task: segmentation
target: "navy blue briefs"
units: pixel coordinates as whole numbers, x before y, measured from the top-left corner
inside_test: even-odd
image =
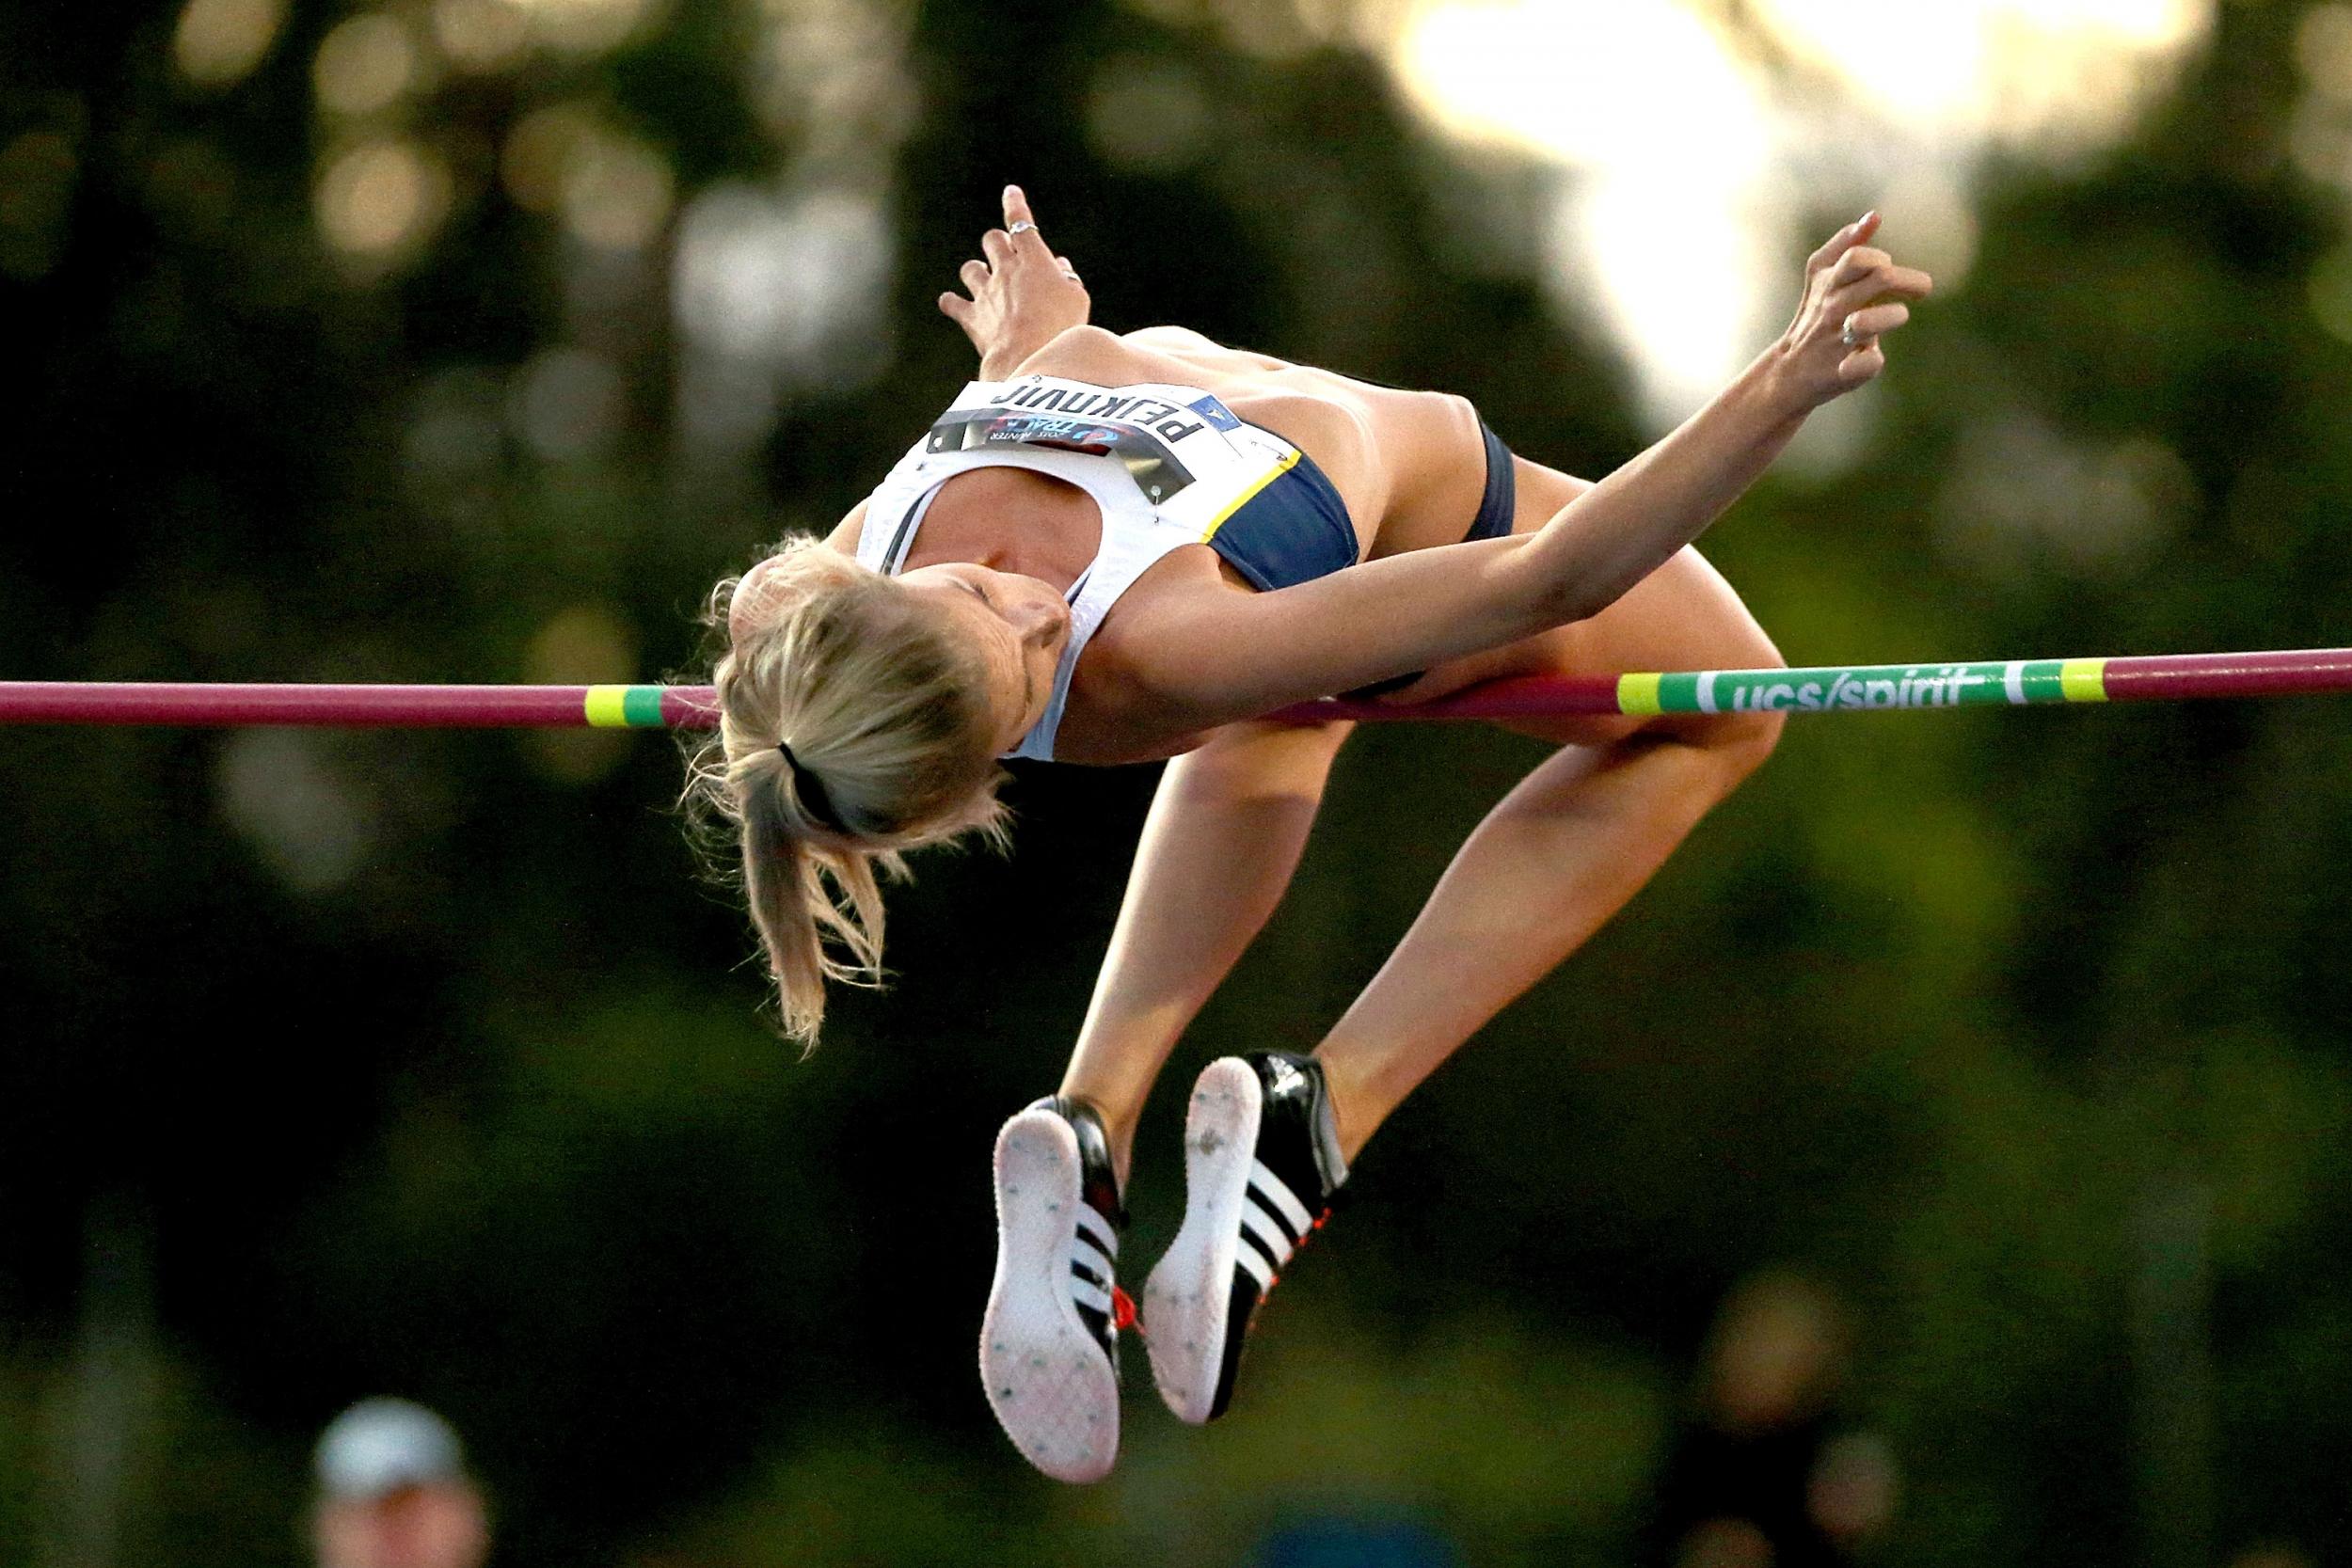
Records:
[[[1486,471],[1485,488],[1479,511],[1464,539],[1468,542],[1507,536],[1512,531],[1516,514],[1516,481],[1513,453],[1482,419],[1481,429],[1486,455]]]
[[[1297,461],[1244,501],[1210,533],[1206,542],[1248,582],[1263,592],[1311,580],[1358,562],[1359,541],[1343,499],[1320,467],[1302,451]],[[1463,539],[1467,542],[1507,536],[1511,532],[1516,512],[1516,484],[1512,452],[1482,420],[1481,432],[1487,464],[1480,506]]]
[[[1359,544],[1343,498],[1318,465],[1301,451],[1295,461],[1243,501],[1208,533],[1205,542],[1256,589],[1269,591],[1306,582],[1357,563]]]

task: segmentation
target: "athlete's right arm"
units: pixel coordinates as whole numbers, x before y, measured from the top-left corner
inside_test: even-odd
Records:
[[[858,502],[827,537],[825,543],[830,547],[853,556],[857,553],[870,499]]]
[[[1931,280],[1864,245],[1876,226],[1874,215],[1842,230],[1809,260],[1803,304],[1785,336],[1691,420],[1527,534],[1395,555],[1270,594],[1155,594],[1128,646],[1141,684],[1160,697],[1167,721],[1186,728],[1228,722],[1501,645],[1597,613],[1693,540],[1763,472],[1813,409],[1875,376],[1885,362],[1876,339],[1908,319],[1904,300],[1925,297]]]
[[[1071,327],[1085,325],[1090,320],[1090,296],[1068,258],[1056,255],[1039,232],[1026,198],[1018,186],[1008,185],[1003,197],[1006,228],[989,230],[982,239],[984,257],[964,262],[959,276],[970,297],[950,291],[939,296],[939,308],[963,329],[980,356],[979,380],[1009,380],[1025,359]]]

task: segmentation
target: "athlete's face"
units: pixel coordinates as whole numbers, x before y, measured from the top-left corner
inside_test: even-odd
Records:
[[[1009,751],[1042,718],[1051,697],[1057,665],[1070,637],[1071,614],[1063,596],[1041,579],[966,562],[946,562],[903,573],[898,581],[936,605],[958,633],[977,649],[988,679],[990,709],[996,721],[995,751]]]

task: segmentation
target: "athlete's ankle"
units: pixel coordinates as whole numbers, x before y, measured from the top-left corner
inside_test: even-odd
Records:
[[[1345,1048],[1334,1050],[1330,1040],[1312,1053],[1323,1073],[1335,1124],[1336,1139],[1341,1155],[1351,1164],[1403,1097],[1387,1094],[1375,1063],[1358,1051]]]

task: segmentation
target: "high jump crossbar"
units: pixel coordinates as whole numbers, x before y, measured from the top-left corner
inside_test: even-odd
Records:
[[[2352,692],[2352,648],[2205,654],[1629,673],[1608,677],[1527,676],[1490,681],[1423,704],[1334,698],[1287,707],[1269,717],[1283,721],[1509,720],[1578,715],[1825,713],[2262,697]],[[717,721],[712,688],[703,686],[613,685],[574,686],[0,682],[0,724],[465,728],[711,728]]]

